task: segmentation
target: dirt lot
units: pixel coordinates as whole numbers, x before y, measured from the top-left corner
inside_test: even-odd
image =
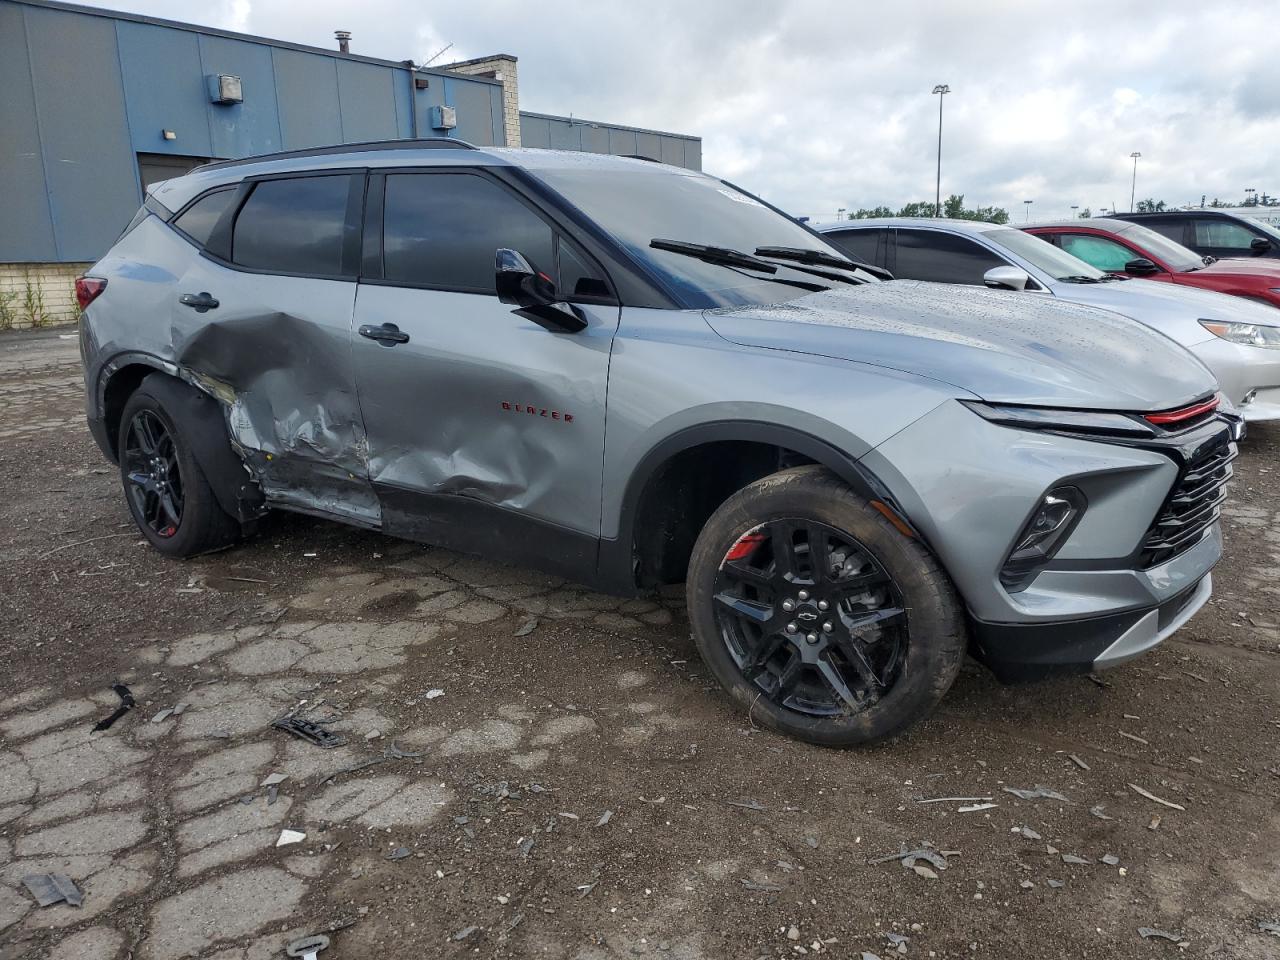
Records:
[[[0,703],[0,958],[266,960],[300,934],[333,931],[322,960],[480,956],[568,958],[746,958],[791,956],[1038,957],[1280,957],[1280,941],[1261,926],[1280,919],[1280,451],[1280,427],[1254,429],[1239,461],[1214,601],[1172,643],[1096,683],[1085,677],[1012,689],[968,668],[936,716],[896,743],[860,753],[818,750],[755,729],[713,690],[689,642],[679,595],[625,602],[538,575],[300,517],[272,516],[253,542],[191,563],[165,561],[133,534],[113,468],[102,460],[83,425],[75,342],[53,335],[0,337],[0,655],[6,665]],[[50,871],[69,874],[85,892],[83,906],[36,906],[21,877]],[[348,738],[347,746],[324,750],[268,726],[293,708]],[[947,853],[946,868],[929,877],[877,856],[928,843]],[[105,733],[89,728],[117,706],[114,682],[128,683],[139,705]],[[1004,790],[1042,785],[1068,798],[1023,800]],[[959,813],[967,801],[920,803],[938,797],[990,798],[995,808]],[[1187,945],[1139,936],[1143,926],[1173,932]],[[275,846],[283,828],[307,834],[298,844]]]

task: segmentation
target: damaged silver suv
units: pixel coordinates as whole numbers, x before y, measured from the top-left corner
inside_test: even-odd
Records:
[[[353,145],[214,164],[156,186],[124,235],[80,283],[88,421],[99,446],[119,466],[126,502],[141,531],[161,552],[181,558],[231,544],[267,509],[292,510],[553,571],[598,588],[627,594],[685,580],[694,638],[708,666],[735,701],[758,721],[816,744],[851,745],[894,735],[927,714],[948,690],[967,650],[1007,679],[1112,666],[1162,641],[1206,602],[1221,544],[1218,520],[1239,420],[1220,407],[1214,379],[1195,358],[1153,330],[1104,311],[982,289],[882,279],[771,206],[717,178],[642,160],[546,151],[472,148],[453,139]]]

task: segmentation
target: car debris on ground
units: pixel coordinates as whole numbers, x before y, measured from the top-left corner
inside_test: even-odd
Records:
[[[1002,787],[1003,791],[1011,794],[1023,800],[1048,799],[1071,803],[1069,799],[1059,792],[1037,784],[1033,789],[1023,789],[1011,787]]]
[[[1190,941],[1185,938],[1182,934],[1151,927],[1139,927],[1137,931],[1141,938],[1145,940],[1154,939],[1161,939],[1173,942],[1183,947],[1190,945]]]
[[[71,906],[80,907],[83,902],[83,894],[68,875],[55,873],[30,874],[23,877],[23,884],[42,908],[63,902]]]
[[[295,716],[289,716],[274,721],[271,726],[289,733],[297,737],[327,749],[345,745],[347,739],[331,732],[317,724]]]
[[[292,830],[287,828],[282,830],[275,846],[280,847],[300,842],[306,839],[307,835],[303,832]]]
[[[1185,807],[1174,802],[1159,797],[1132,782],[1127,785],[1134,791],[1145,798],[1167,807],[1181,811],[1185,811]]]
[[[90,732],[100,732],[108,729],[118,720],[131,710],[136,704],[136,700],[128,687],[123,684],[115,684],[111,688],[121,700],[120,706],[111,714],[93,726]]]

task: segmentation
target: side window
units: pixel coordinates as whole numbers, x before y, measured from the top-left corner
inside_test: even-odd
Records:
[[[1136,258],[1138,254],[1116,242],[1100,236],[1075,234],[1064,234],[1059,236],[1061,248],[1066,252],[1102,271],[1123,273],[1127,262]]]
[[[1164,217],[1140,220],[1141,225],[1161,234],[1177,243],[1182,244],[1185,240],[1185,218],[1173,218]]]
[[[557,236],[557,256],[558,273],[557,288],[561,295],[567,298],[576,298],[611,299],[612,295],[608,285],[595,269],[590,267],[587,260],[562,236]]]
[[[855,260],[875,266],[883,266],[877,262],[878,245],[883,228],[866,228],[828,232],[825,237]]]
[[[896,229],[896,264],[892,269],[895,276],[901,279],[912,279],[983,286],[984,273],[993,267],[1009,265],[1004,260],[969,239],[951,234],[931,231],[908,229]]]
[[[383,238],[384,279],[471,292],[494,294],[495,250],[505,247],[520,251],[535,268],[552,276],[557,270],[554,235],[551,226],[504,187],[485,177],[467,173],[418,174],[387,174],[385,190]]]
[[[172,221],[173,225],[194,242],[203,247],[207,242],[214,227],[222,215],[235,199],[237,191],[235,187],[228,187],[207,194],[188,207],[183,213]],[[139,213],[140,217],[145,215],[145,206]]]
[[[1196,246],[1218,248],[1229,250],[1237,250],[1243,253],[1249,253],[1251,244],[1255,235],[1248,229],[1236,223],[1224,220],[1196,220],[1195,225]]]
[[[343,275],[343,251],[349,189],[353,178],[347,174],[335,175],[266,180],[256,185],[236,218],[232,236],[232,262],[249,268],[277,273],[325,276]]]

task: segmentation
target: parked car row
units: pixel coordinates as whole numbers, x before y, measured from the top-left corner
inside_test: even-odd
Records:
[[[814,225],[854,259],[888,269],[896,278],[1002,288],[1110,310],[1151,326],[1188,348],[1212,370],[1224,392],[1247,420],[1280,419],[1280,310],[1251,296],[1235,297],[1209,291],[1209,284],[1192,284],[1191,278],[1222,266],[1226,277],[1241,276],[1229,266],[1240,261],[1219,261],[1206,265],[1201,258],[1137,224],[1099,220],[1085,220],[1023,228],[960,220],[895,218],[848,221]],[[1167,267],[1162,284],[1116,277],[1152,272],[1147,265],[1156,256]],[[1280,270],[1261,260],[1257,283],[1280,285]],[[1108,266],[1119,266],[1118,272],[1106,272]]]
[[[694,640],[710,672],[755,721],[814,743],[847,746],[895,735],[929,713],[950,687],[968,651],[1006,680],[1118,665],[1161,642],[1206,603],[1222,545],[1218,519],[1243,423],[1205,363],[1174,341],[1195,331],[1243,350],[1201,323],[1262,322],[1263,307],[1169,284],[1113,280],[1039,237],[1005,228],[894,221],[813,231],[736,186],[702,173],[634,159],[550,151],[472,148],[454,139],[341,146],[212,164],[154,187],[126,232],[79,284],[87,415],[94,439],[119,469],[126,503],[143,535],[163,554],[185,558],[234,543],[269,509],[293,510],[515,563],[530,563],[604,590],[629,594],[684,581]],[[1230,401],[1258,410],[1230,377]]]

